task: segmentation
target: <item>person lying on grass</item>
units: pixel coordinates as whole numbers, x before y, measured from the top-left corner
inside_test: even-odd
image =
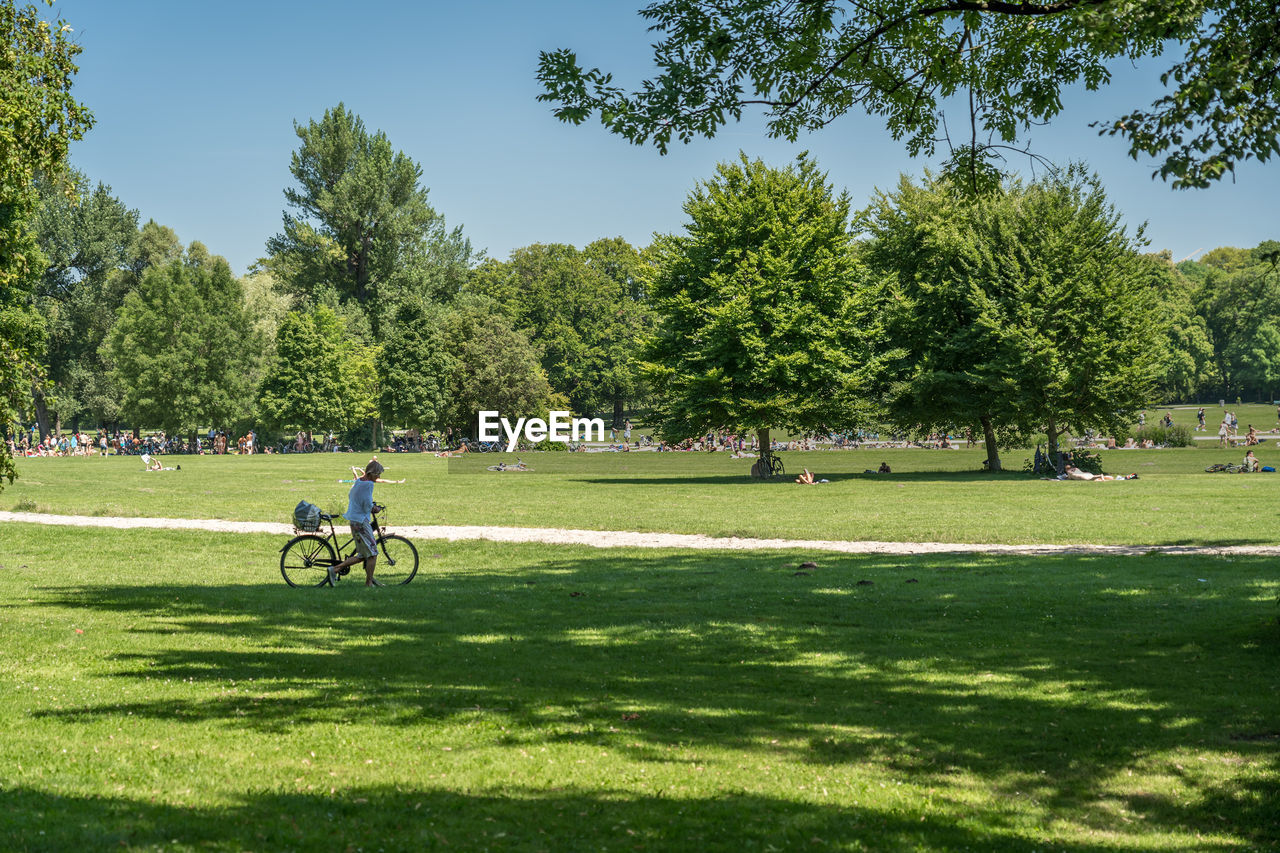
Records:
[[[347,573],[349,567],[363,560],[367,587],[381,585],[373,579],[377,558],[377,547],[371,524],[373,509],[373,489],[376,482],[388,482],[380,479],[384,469],[375,456],[363,470],[362,476],[354,482],[349,493],[347,511],[342,515],[349,523],[352,537],[358,551],[350,557],[328,568],[328,575],[331,586],[335,584],[338,576]]]
[[[464,440],[457,449],[450,451],[446,450],[435,454],[438,458],[451,458],[471,452],[469,446]]]
[[[154,471],[181,470],[181,466],[173,467],[167,467],[163,466],[161,461],[157,458],[153,457],[149,454],[143,453],[140,458],[144,463],[145,469],[147,472]]]
[[[1059,479],[1086,481],[1104,481],[1137,479],[1137,474],[1124,475],[1119,477],[1111,475],[1090,473],[1068,464],[1065,468],[1064,474]]]

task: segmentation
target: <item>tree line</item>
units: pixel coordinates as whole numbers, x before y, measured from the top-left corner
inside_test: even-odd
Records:
[[[46,434],[64,425],[163,429],[179,436],[212,425],[265,431],[326,430],[368,443],[371,422],[428,430],[470,431],[481,407],[534,413],[554,408],[617,412],[641,395],[636,365],[641,340],[653,323],[642,286],[642,254],[620,238],[602,239],[587,246],[535,245],[515,250],[506,262],[484,257],[429,204],[420,166],[340,104],[316,120],[295,126],[300,145],[292,155],[282,230],[266,243],[266,254],[243,279],[198,240],[184,246],[172,229],[152,221],[139,225],[140,215],[114,196],[110,187],[74,170],[34,180],[39,198],[30,226],[44,263],[29,300],[47,333],[36,358],[43,376],[32,381],[19,412]]]
[[[681,438],[716,427],[844,430],[876,422],[914,431],[976,429],[993,449],[1035,434],[1110,428],[1154,400],[1271,396],[1280,379],[1280,244],[1216,249],[1193,261],[1145,253],[1140,229],[1130,235],[1094,177],[1077,165],[1030,183],[1004,176],[980,193],[948,173],[902,180],[857,212],[807,157],[781,170],[743,157],[694,189],[683,206],[690,219],[683,234],[659,235],[641,250],[616,237],[587,245],[539,244],[516,249],[504,261],[486,257],[429,205],[421,167],[340,103],[318,120],[298,124],[281,229],[251,273],[241,278],[198,240],[184,246],[173,230],[131,211],[108,187],[72,170],[53,180],[39,175],[32,229],[44,262],[30,301],[46,333],[38,361],[45,381],[32,381],[25,411],[45,434],[63,424],[160,428],[181,435],[212,425],[269,432],[322,429],[368,444],[372,425],[471,433],[479,408],[535,413],[560,408],[622,420],[627,404],[650,406],[665,435]]]
[[[629,399],[649,402],[655,423],[672,438],[708,427],[837,429],[872,417],[908,430],[981,428],[993,448],[1040,428],[1053,444],[1062,430],[1117,425],[1141,399],[1275,396],[1280,346],[1276,281],[1280,244],[1217,249],[1195,261],[1145,254],[1141,230],[1128,234],[1095,178],[1074,165],[1025,183],[1007,172],[1006,151],[1048,166],[1018,138],[1060,112],[1064,86],[1103,87],[1115,57],[1173,56],[1159,99],[1094,127],[1128,141],[1131,155],[1162,157],[1155,175],[1179,187],[1207,187],[1247,159],[1269,160],[1280,134],[1280,43],[1267,11],[1248,0],[1174,2],[889,3],[872,8],[763,0],[727,5],[706,0],[660,0],[640,11],[660,36],[653,46],[658,75],[631,93],[566,50],[543,52],[537,75],[560,120],[579,124],[595,113],[608,129],[639,145],[710,136],[750,105],[765,108],[771,134],[792,139],[857,109],[879,116],[913,156],[947,149],[942,172],[879,193],[857,214],[807,157],[780,171],[743,158],[692,190],[684,233],[660,236],[639,251],[618,240],[517,249],[506,262],[484,258],[428,204],[420,167],[341,105],[297,129],[283,224],[257,268],[242,280],[196,240],[184,247],[162,224],[143,224],[104,187],[66,170],[68,145],[92,127],[93,115],[69,94],[78,51],[67,26],[42,20],[36,8],[0,0],[0,31],[9,47],[0,85],[0,420],[131,422],[179,432],[213,422],[353,429],[373,418],[426,428],[470,421],[473,404],[530,410],[540,405],[621,412]],[[967,126],[949,127],[942,105],[968,95]],[[0,476],[13,478],[12,459],[0,444]]]

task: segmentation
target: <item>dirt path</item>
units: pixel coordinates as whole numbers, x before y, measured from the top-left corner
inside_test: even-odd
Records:
[[[1280,555],[1280,546],[1193,546],[1171,545],[1141,546],[1076,544],[1066,545],[1029,545],[766,539],[709,536],[698,534],[686,534],[488,526],[396,526],[394,531],[416,539],[457,540],[479,540],[580,545],[602,548],[624,547],[717,550],[810,550],[859,554],[888,554],[903,555],[937,553],[1061,554],[1139,555],[1152,552],[1193,555]],[[240,533],[263,533],[284,536],[294,533],[291,525],[278,523],[188,519],[76,516],[33,513],[0,512],[0,522],[17,522],[66,526],[103,527],[118,529],[177,529]]]

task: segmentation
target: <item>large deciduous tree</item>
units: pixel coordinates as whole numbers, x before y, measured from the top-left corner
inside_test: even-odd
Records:
[[[1196,400],[1198,394],[1212,382],[1214,353],[1205,319],[1197,313],[1195,302],[1197,286],[1177,269],[1169,252],[1145,255],[1147,272],[1157,292],[1161,326],[1166,329],[1165,340],[1154,340],[1152,345],[1163,345],[1164,353],[1156,385],[1157,394],[1161,400]]]
[[[242,422],[247,419],[258,352],[246,312],[241,284],[222,257],[209,257],[201,245],[193,243],[186,260],[147,270],[137,288],[128,294],[103,348],[105,358],[112,367],[113,378],[123,390],[122,417],[139,426],[157,426],[171,433],[192,432],[203,426]]]
[[[552,396],[552,390],[539,363],[537,351],[523,331],[516,329],[490,299],[467,295],[448,315],[445,332],[448,353],[452,366],[449,376],[446,418],[449,425],[462,428],[468,435],[477,436],[479,410],[496,410],[511,418],[526,417],[545,411]]]
[[[1150,105],[1095,122],[1101,132],[1126,138],[1133,158],[1163,157],[1156,173],[1177,187],[1204,187],[1249,158],[1266,160],[1275,153],[1280,129],[1280,39],[1274,6],[1263,0],[1029,0],[878,0],[874,2],[767,0],[659,0],[640,10],[659,35],[654,47],[658,75],[630,92],[598,68],[585,69],[567,49],[542,53],[538,75],[545,90],[539,99],[554,103],[559,118],[579,124],[595,112],[606,127],[636,143],[652,142],[664,152],[672,140],[711,135],[753,105],[765,108],[770,134],[792,140],[857,108],[883,118],[894,139],[904,139],[911,154],[931,154],[940,138],[957,139],[952,152],[974,172],[979,158],[1013,145],[1026,130],[1060,113],[1064,88],[1075,84],[1098,90],[1111,80],[1110,62],[1169,54],[1175,58],[1161,79],[1167,91]],[[949,101],[969,102],[964,121],[946,127],[942,112]]]
[[[388,424],[416,428],[422,431],[442,428],[447,425],[449,383],[456,367],[448,348],[445,330],[448,319],[447,310],[423,300],[414,299],[401,302],[392,318],[376,363],[377,372],[381,380],[378,409],[381,419]]]
[[[641,339],[652,324],[651,313],[643,300],[640,253],[619,238],[595,241],[583,250],[564,244],[538,244],[514,250],[506,262],[487,261],[475,271],[465,288],[495,300],[518,328],[526,331],[541,350],[541,362],[553,389],[567,397],[575,410],[593,413],[609,407],[620,424],[624,403],[638,391],[638,353]]]
[[[1280,242],[1267,241],[1251,250],[1224,248],[1215,250],[1202,260],[1203,282],[1193,297],[1197,312],[1204,322],[1212,350],[1213,384],[1224,397],[1272,395],[1280,386]]]
[[[287,429],[330,430],[341,433],[353,430],[373,417],[376,409],[377,376],[374,370],[375,351],[350,334],[341,318],[330,308],[321,306],[312,311],[287,313],[276,330],[275,349],[258,392],[256,416],[265,428],[271,430]]]
[[[80,48],[69,39],[70,26],[42,20],[35,6],[18,6],[14,0],[0,0],[0,44],[4,45],[0,60],[0,433],[24,410],[38,373],[37,359],[44,342],[43,324],[31,304],[31,295],[44,265],[30,221],[38,206],[37,175],[54,176],[63,173],[69,145],[92,126],[92,115],[69,94]],[[0,478],[12,482],[16,472],[6,444],[0,441]]]
[[[65,181],[40,179],[41,205],[33,223],[46,261],[44,274],[37,288],[35,303],[46,323],[49,337],[42,361],[53,389],[59,421],[86,416],[101,424],[118,420],[120,389],[114,385],[99,352],[125,296],[135,283],[133,272],[139,235],[137,210],[130,210],[111,194],[111,188],[101,183],[81,196],[69,193]],[[33,392],[36,419],[43,434],[50,428],[44,388],[36,387]],[[74,185],[87,188],[90,182],[82,173],[73,172],[68,176]]]
[[[301,144],[292,156],[290,170],[298,185],[284,191],[289,208],[283,215],[283,231],[268,242],[268,266],[282,284],[311,305],[322,300],[327,290],[367,308],[375,332],[381,319],[381,311],[406,292],[438,299],[456,294],[471,261],[471,247],[458,228],[447,230],[444,219],[427,203],[428,190],[420,185],[423,169],[403,152],[395,151],[384,132],[369,133],[362,120],[340,103],[317,121],[294,125]]]
[[[719,428],[756,430],[766,448],[771,427],[805,432],[851,425],[855,419],[860,340],[857,301],[860,278],[850,242],[848,195],[836,195],[815,163],[805,156],[783,170],[744,157],[718,166],[715,177],[696,186],[683,207],[689,218],[683,234],[664,236],[654,243],[656,268],[650,293],[660,322],[647,352],[647,369],[656,390],[655,417],[662,435],[677,440]]]
[[[1129,237],[1096,179],[1076,166],[1062,173],[1026,184],[1012,179],[996,190],[974,197],[943,179],[928,179],[919,187],[904,178],[895,192],[878,194],[860,220],[871,239],[863,253],[868,264],[891,280],[878,294],[877,313],[881,320],[879,388],[890,417],[907,427],[928,429],[983,425],[991,469],[999,469],[996,432],[1012,438],[1045,431],[1053,454],[1064,431],[1080,434],[1087,428],[1121,429],[1132,412],[1148,403],[1165,351],[1165,330],[1148,261],[1137,253],[1140,237]]]

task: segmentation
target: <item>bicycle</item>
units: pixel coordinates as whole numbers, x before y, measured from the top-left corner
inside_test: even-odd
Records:
[[[781,458],[769,448],[765,447],[760,450],[759,457],[751,468],[751,477],[758,479],[770,479],[785,477],[785,467]]]
[[[331,514],[320,513],[315,531],[297,528],[303,530],[281,548],[280,570],[285,581],[290,587],[319,587],[330,583],[328,568],[339,563],[356,553],[354,538],[348,537],[346,542],[339,544]],[[371,521],[380,558],[376,570],[376,579],[385,586],[408,584],[414,579],[419,566],[419,556],[416,548],[410,540],[397,534],[387,534],[377,518],[387,507],[374,503]],[[327,522],[329,526],[328,536],[322,535],[318,530]],[[340,574],[346,575],[349,568]]]

